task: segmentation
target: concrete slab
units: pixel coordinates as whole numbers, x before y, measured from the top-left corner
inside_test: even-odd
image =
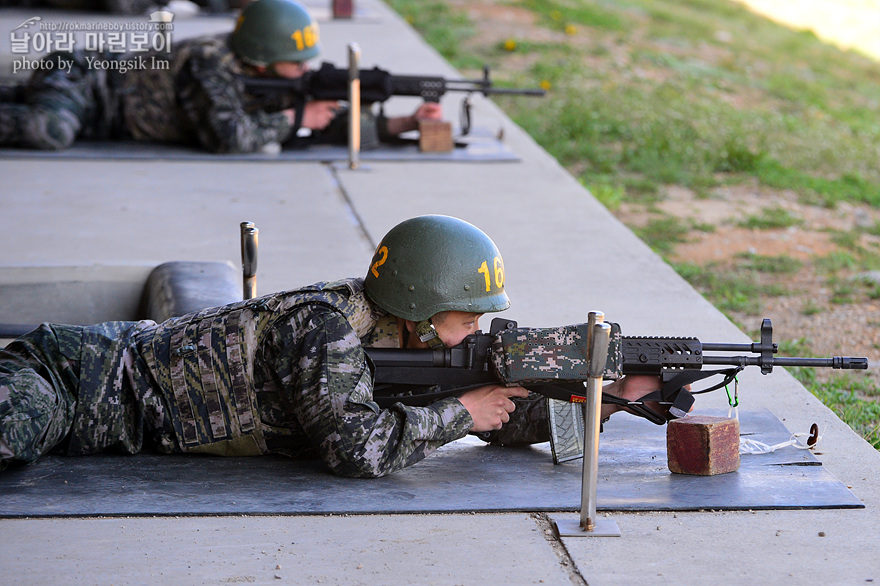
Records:
[[[500,515],[355,517],[222,517],[162,519],[120,518],[70,521],[3,521],[0,525],[0,539],[5,544],[0,554],[5,580],[12,577],[15,584],[61,584],[73,578],[92,584],[216,584],[231,583],[264,584],[394,585],[431,584],[568,584],[565,570],[546,543],[541,521],[525,514]]]
[[[3,216],[16,219],[7,232],[10,244],[0,258],[0,265],[17,266],[52,264],[72,265],[141,263],[157,265],[170,260],[228,261],[241,265],[239,223],[252,220],[261,232],[258,267],[258,292],[268,293],[343,275],[361,275],[364,261],[373,251],[341,191],[331,167],[321,165],[203,162],[178,163],[160,162],[102,162],[54,161],[47,164],[35,160],[0,160]]]

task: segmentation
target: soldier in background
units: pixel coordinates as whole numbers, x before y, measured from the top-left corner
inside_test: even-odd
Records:
[[[347,279],[269,295],[164,321],[112,322],[91,326],[43,325],[0,350],[0,466],[33,461],[50,452],[72,455],[112,452],[206,453],[233,456],[272,454],[321,458],[335,475],[376,478],[416,463],[439,447],[471,432],[500,443],[532,443],[550,440],[545,399],[520,387],[486,386],[418,408],[397,403],[384,410],[373,400],[373,376],[364,346],[412,348],[455,345],[478,329],[481,315],[508,309],[501,255],[489,236],[468,222],[445,216],[422,216],[399,223],[382,240],[363,279]],[[604,387],[604,392],[635,399],[658,387],[658,377],[628,377]],[[609,417],[619,407],[603,404],[602,417]],[[490,280],[478,267],[498,267]]]
[[[0,97],[0,146],[42,149],[64,149],[79,139],[132,139],[193,145],[215,153],[244,153],[257,151],[271,144],[280,144],[295,138],[295,97],[282,95],[272,104],[263,100],[255,107],[239,76],[273,76],[297,79],[308,70],[307,61],[320,53],[318,26],[303,6],[292,0],[257,0],[245,6],[232,33],[175,42],[171,52],[146,54],[144,61],[151,65],[153,56],[167,61],[167,68],[147,67],[123,70],[90,67],[90,60],[131,60],[132,54],[124,56],[81,52],[51,54],[44,59],[73,61],[71,71],[59,71],[60,67],[36,71],[25,85],[6,90]],[[339,103],[329,101],[309,101],[303,108],[301,126],[343,144],[347,138],[345,122],[338,117]],[[410,116],[391,118],[380,116],[367,121],[376,127],[363,130],[362,135],[380,140],[417,128],[419,119],[438,119],[443,116],[439,104],[424,103]]]

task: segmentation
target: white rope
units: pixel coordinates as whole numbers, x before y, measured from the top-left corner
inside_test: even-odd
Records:
[[[801,438],[808,438],[812,435],[809,433],[796,433],[792,435],[790,440],[773,445],[769,445],[763,442],[743,437],[740,438],[740,454],[753,454],[758,455],[771,453],[779,449],[791,446],[798,449],[811,449],[818,445],[823,436],[819,435],[816,440],[812,445],[808,444],[806,439],[802,440]]]

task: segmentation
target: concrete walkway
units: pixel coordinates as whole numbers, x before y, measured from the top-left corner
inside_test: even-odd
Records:
[[[238,222],[251,219],[260,230],[259,292],[264,293],[337,277],[362,275],[379,237],[398,221],[420,214],[439,213],[461,217],[486,229],[503,252],[512,307],[506,314],[525,325],[556,325],[583,321],[589,310],[602,310],[629,335],[692,335],[708,341],[749,341],[740,331],[667,266],[490,102],[477,98],[474,120],[493,132],[503,129],[507,145],[523,159],[517,163],[372,163],[359,170],[317,163],[201,161],[187,162],[11,159],[0,154],[0,209],[5,227],[0,267],[154,264],[170,260],[239,260]],[[743,512],[611,513],[622,531],[621,538],[555,538],[544,514],[422,515],[327,517],[220,517],[0,520],[0,565],[3,584],[293,583],[298,584],[719,584],[858,584],[880,580],[880,456],[783,370],[765,378],[753,371],[741,376],[741,401],[746,408],[768,408],[795,433],[817,422],[823,434],[819,460],[866,504],[866,509]],[[394,72],[459,76],[397,16],[377,0],[358,0],[359,17],[350,22],[321,20],[325,58],[342,65],[348,41],[361,45],[364,68],[378,63]],[[0,9],[0,74],[8,76],[10,30],[37,13],[26,9]],[[232,18],[210,16],[175,21],[175,36],[231,29]],[[387,107],[390,113],[408,113],[418,105],[414,100],[396,99]],[[725,406],[726,399],[717,393],[698,400],[697,408]],[[445,98],[447,118],[457,118],[458,97]],[[326,14],[326,4],[315,2],[313,8]]]

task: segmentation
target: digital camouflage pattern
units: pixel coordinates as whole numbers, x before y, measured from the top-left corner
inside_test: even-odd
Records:
[[[373,340],[373,330],[383,315],[366,301],[361,280],[355,279],[270,295],[165,321],[117,322],[86,327],[44,325],[0,351],[0,454],[2,461],[31,461],[57,447],[72,456],[108,451],[206,452],[229,455],[273,453],[320,456],[334,473],[345,476],[379,477],[419,461],[441,445],[464,436],[474,422],[459,401],[451,397],[423,408],[398,405],[381,411],[372,399],[372,375],[362,344]]]
[[[588,324],[578,324],[551,328],[510,328],[500,332],[493,343],[491,354],[492,365],[501,382],[508,385],[533,384],[543,382],[566,381],[586,381],[589,377]],[[621,348],[621,332],[619,324],[611,323],[608,356],[603,377],[610,380],[620,378],[622,365]]]
[[[187,144],[220,153],[254,152],[269,143],[283,143],[291,134],[291,126],[281,110],[292,106],[292,100],[282,95],[254,106],[238,76],[248,72],[231,51],[228,34],[184,40],[173,44],[171,52],[116,54],[75,51],[49,54],[44,60],[74,60],[70,73],[64,68],[40,69],[18,90],[4,90],[0,111],[0,146],[51,149],[67,148],[77,139],[110,139],[128,136],[141,140]],[[130,69],[124,73],[89,66],[89,57],[101,60],[126,60],[141,59],[149,66]],[[154,59],[168,66],[154,66]]]

